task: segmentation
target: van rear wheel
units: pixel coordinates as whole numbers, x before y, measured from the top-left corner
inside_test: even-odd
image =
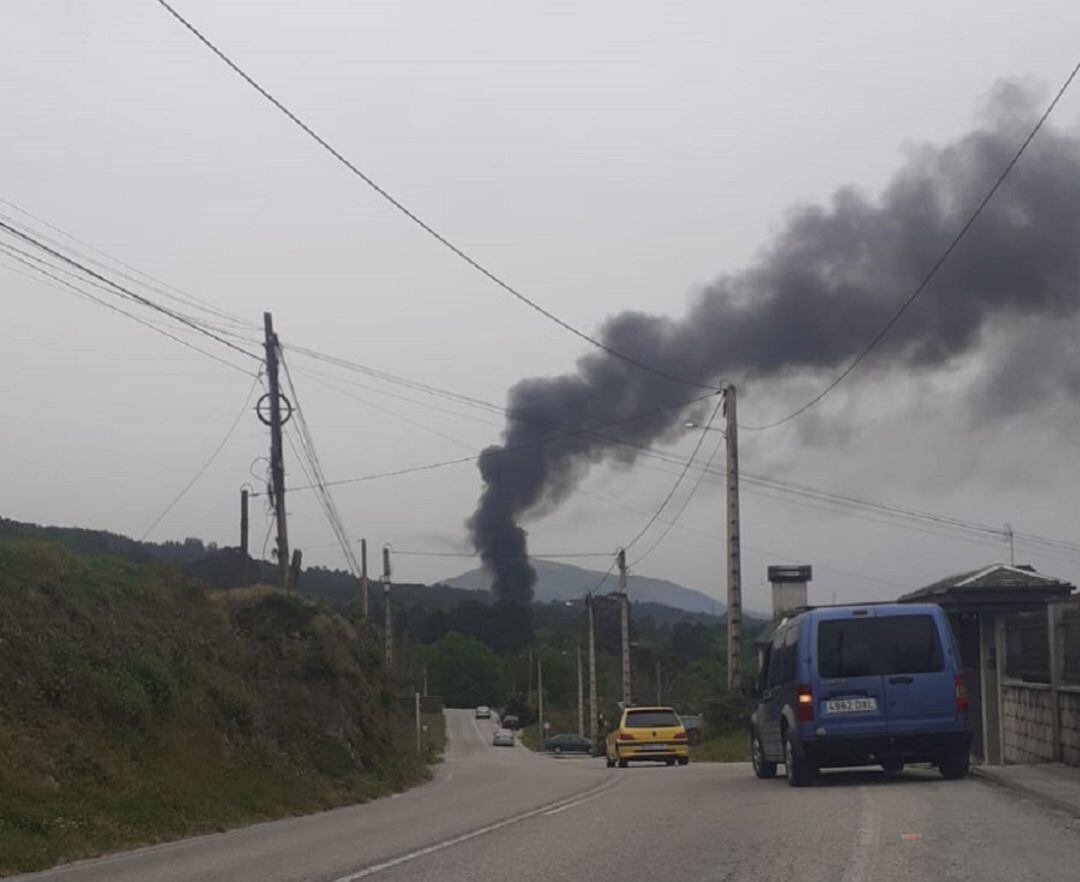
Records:
[[[948,748],[939,766],[939,773],[947,780],[956,780],[965,778],[968,774],[970,766],[970,755],[966,745],[958,748]]]
[[[887,775],[898,775],[903,771],[905,764],[903,759],[897,758],[887,758],[881,762],[882,768]]]
[[[794,787],[802,787],[810,785],[817,775],[818,771],[816,767],[806,759],[798,756],[794,750],[791,740],[785,729],[782,736],[784,751],[786,776],[789,784]]]
[[[777,763],[769,761],[765,758],[763,746],[759,736],[756,732],[751,732],[751,755],[753,768],[756,776],[760,779],[770,779],[776,776],[777,769]]]

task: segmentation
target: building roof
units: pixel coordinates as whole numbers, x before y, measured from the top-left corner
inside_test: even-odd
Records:
[[[1054,577],[1037,573],[1032,566],[998,563],[981,569],[953,575],[900,597],[901,602],[910,602],[923,600],[935,602],[945,601],[962,604],[995,602],[1008,604],[1045,603],[1052,599],[1069,595],[1076,588],[1071,583]]]

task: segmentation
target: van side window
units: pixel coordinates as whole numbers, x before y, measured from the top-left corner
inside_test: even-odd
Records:
[[[799,627],[792,627],[788,632],[785,640],[783,681],[785,684],[792,683],[796,680],[797,672],[797,663]]]
[[[771,646],[768,673],[768,685],[770,689],[780,686],[785,682],[783,678],[785,666],[785,635],[777,635],[774,639]]]

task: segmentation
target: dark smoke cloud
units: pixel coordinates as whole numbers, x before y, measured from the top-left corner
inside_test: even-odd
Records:
[[[604,342],[638,360],[700,383],[715,383],[721,375],[744,383],[814,372],[832,373],[858,353],[929,269],[1011,157],[1039,112],[1033,97],[1016,84],[998,85],[981,126],[943,149],[925,146],[913,151],[877,200],[849,188],[839,190],[828,205],[794,208],[781,231],[746,271],[721,277],[701,291],[681,321],[629,311],[609,318],[601,328]],[[873,354],[866,370],[932,370],[977,350],[986,330],[1029,320],[1053,321],[1080,313],[1080,138],[1046,127],[928,289]],[[503,445],[487,449],[479,464],[485,486],[476,510],[467,523],[474,543],[494,577],[493,589],[502,599],[530,600],[535,574],[525,557],[526,533],[517,523],[522,516],[559,503],[593,463],[610,457],[633,460],[633,451],[591,434],[540,443],[566,426],[587,427],[670,406],[693,396],[694,390],[645,372],[604,353],[582,356],[573,375],[522,380],[509,392],[509,407],[534,419],[508,421]],[[608,430],[630,444],[649,445],[675,437],[688,413],[675,409]],[[1010,394],[1044,393],[1056,385],[1042,378],[1038,384],[1017,382],[999,388],[996,405],[1004,408]]]

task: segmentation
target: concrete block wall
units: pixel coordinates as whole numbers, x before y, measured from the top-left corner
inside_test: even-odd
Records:
[[[1062,759],[1067,764],[1080,766],[1080,690],[1076,691],[1063,689],[1060,693],[1062,745]]]
[[[1051,762],[1054,758],[1052,739],[1053,720],[1052,697],[1048,687],[1039,688],[1030,684],[1020,684],[1014,681],[1002,684],[1003,760],[1007,763]]]

